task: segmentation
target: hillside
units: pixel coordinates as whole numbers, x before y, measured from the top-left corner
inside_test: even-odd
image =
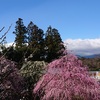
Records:
[[[79,56],[79,57],[90,58],[100,58],[100,54],[92,54],[94,55],[83,56]]]
[[[85,56],[84,57],[78,56],[79,59],[82,60],[83,63],[89,67],[89,70],[96,71],[100,70],[100,54],[96,55],[98,54],[95,55]]]

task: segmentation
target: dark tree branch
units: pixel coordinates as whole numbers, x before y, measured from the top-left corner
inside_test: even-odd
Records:
[[[5,27],[3,27],[0,31],[1,32]]]
[[[9,31],[12,25],[13,24],[11,24],[6,32],[2,35],[0,39],[3,39],[5,36]],[[4,26],[0,31],[1,32],[4,28]]]

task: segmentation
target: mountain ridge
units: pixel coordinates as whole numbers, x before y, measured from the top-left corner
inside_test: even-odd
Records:
[[[100,54],[95,54],[91,55],[87,55],[85,56],[77,55],[77,57],[82,58],[82,57],[87,58],[100,58]]]

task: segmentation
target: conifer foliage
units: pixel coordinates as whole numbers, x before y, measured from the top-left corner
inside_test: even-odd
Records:
[[[41,100],[100,100],[100,87],[97,81],[89,77],[88,70],[87,72],[87,67],[84,66],[81,61],[77,59],[77,57],[71,54],[67,54],[67,55],[60,58],[48,64],[47,69],[48,67],[47,71],[37,84],[33,91],[34,94],[38,96],[35,99],[38,97]]]
[[[13,33],[17,36],[15,38],[16,48],[22,48],[25,44],[26,42],[27,44],[27,38],[26,33],[27,35],[27,30],[25,26],[24,27],[23,19],[19,18],[18,17],[18,21],[16,21],[15,31]]]
[[[16,22],[15,31],[13,32],[15,35],[15,42],[14,40],[15,46],[10,47],[3,49],[3,54],[7,51],[6,56],[9,59],[17,62],[22,65],[22,64],[25,59],[25,58],[29,58],[29,60],[36,61],[43,61],[43,60],[47,62],[50,62],[55,59],[59,58],[62,54],[62,52],[59,52],[63,49],[65,49],[64,44],[63,46],[63,42],[57,29],[51,27],[51,26],[47,28],[46,34],[43,33],[45,32],[41,29],[31,21],[26,28],[25,24],[24,26],[23,19],[19,18],[18,19]],[[6,49],[10,49],[8,50]]]
[[[45,38],[45,55],[46,61],[50,62],[51,61],[60,57],[62,53],[63,52],[58,52],[62,49],[66,49],[65,48],[63,44],[63,42],[57,29],[53,28],[50,26],[49,26],[46,33]]]
[[[32,60],[37,61],[38,60],[42,60],[43,58],[43,56],[44,52],[43,54],[44,50],[44,34],[42,29],[38,28],[37,24],[36,26],[32,21],[28,24],[27,30],[28,32],[28,47],[32,56]]]
[[[22,63],[23,59],[24,61],[24,56],[27,49],[27,29],[23,22],[23,19],[19,18],[18,19],[16,22],[15,31],[13,32],[15,35],[15,42],[14,40],[15,44],[15,47],[13,47],[10,49],[9,50],[11,51],[8,51],[7,56],[7,58],[9,58],[13,60],[14,61],[19,62],[17,63]],[[11,53],[12,51],[12,55],[11,57]]]

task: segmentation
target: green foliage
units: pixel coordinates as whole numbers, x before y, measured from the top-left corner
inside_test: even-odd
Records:
[[[36,61],[37,60],[43,60],[44,48],[44,35],[43,30],[38,28],[35,24],[32,23],[34,22],[30,22],[28,25],[27,29],[28,31],[28,47],[30,50],[33,57],[32,56],[32,60]]]
[[[47,64],[48,63],[46,63],[43,61],[29,61],[25,63],[24,63],[21,69],[20,70],[21,75],[24,77],[26,84],[26,85],[28,92],[27,92],[29,96],[28,99],[29,100],[31,100],[32,96],[32,89],[33,89],[35,84],[43,74],[45,72],[45,68]]]
[[[99,71],[100,69],[100,58],[98,57],[96,58],[80,58],[84,64],[85,65],[87,65],[88,66],[90,71]]]
[[[25,59],[26,57],[28,60],[37,61],[43,61],[43,60],[47,62],[51,62],[53,60],[58,58],[62,55],[63,51],[61,50],[65,50],[65,48],[63,44],[63,42],[57,29],[50,27],[47,29],[47,31],[45,35],[42,29],[41,29],[31,21],[26,28],[26,26],[24,26],[23,19],[19,18],[18,21],[16,21],[15,31],[13,32],[15,35],[15,46],[10,47],[3,49],[3,54],[6,53],[6,57],[9,59],[17,62],[21,65],[23,64],[23,62]],[[31,59],[30,57],[31,55]]]
[[[16,48],[21,48],[27,44],[24,43],[27,43],[27,38],[26,33],[27,35],[27,30],[23,23],[23,19],[19,18],[18,21],[16,21],[15,31],[13,33],[17,36],[15,38]]]
[[[16,58],[16,50],[15,52],[14,47],[10,46],[11,47],[3,47],[2,49],[3,55],[4,53],[6,57],[11,60],[16,61],[17,61]]]
[[[60,57],[62,53],[62,52],[59,51],[66,48],[64,47],[63,42],[57,29],[53,28],[53,30],[51,26],[49,27],[48,27],[45,38],[45,49],[46,53],[45,51],[46,55],[45,53],[46,61],[49,62]]]
[[[9,60],[15,61],[21,64],[22,64],[23,58],[24,60],[24,55],[27,49],[27,44],[26,46],[27,40],[27,30],[23,23],[23,19],[19,18],[18,21],[16,21],[15,31],[13,32],[15,35],[15,43],[14,47],[13,45],[9,47],[3,47],[2,50],[3,56],[5,53],[6,58],[11,59]]]
[[[20,68],[20,72],[25,79],[28,80],[28,85],[31,86],[31,85],[36,83],[43,74],[45,70],[45,65],[46,67],[47,63],[43,61],[29,61],[25,63],[24,63],[21,69]]]
[[[6,47],[2,49],[2,53],[5,54],[5,57],[10,60],[17,62],[19,65],[22,65],[23,59],[24,61],[24,56],[27,49],[28,48],[20,48],[22,49],[17,48],[17,49],[13,46],[9,46],[11,47]],[[20,69],[20,67],[17,68]]]

